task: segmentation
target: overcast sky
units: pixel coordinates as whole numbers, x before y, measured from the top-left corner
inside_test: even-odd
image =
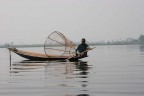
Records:
[[[55,31],[59,31],[63,33],[65,35],[72,40],[77,42],[81,40],[81,38],[86,38],[88,42],[94,41],[98,41],[105,40],[103,41],[125,39],[129,37],[136,38],[138,38],[140,34],[144,34],[144,0],[0,0],[0,44],[6,43],[13,42],[17,44],[24,43],[28,44],[35,43],[44,43],[46,38],[51,32]]]

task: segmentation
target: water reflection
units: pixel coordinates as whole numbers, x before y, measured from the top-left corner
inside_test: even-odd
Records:
[[[76,62],[76,68],[78,72],[79,70],[79,73],[75,74],[79,76],[76,78],[83,78],[81,79],[80,80],[82,89],[83,88],[85,89],[81,90],[82,92],[83,93],[83,92],[88,93],[88,91],[89,91],[87,87],[88,87],[89,82],[88,79],[89,69],[91,68],[88,64],[87,62]],[[77,96],[89,96],[89,94],[78,94]]]
[[[80,95],[76,95],[79,96],[90,96],[87,94],[78,94]]]
[[[19,62],[15,62],[10,65],[10,73],[16,73],[25,72],[29,72],[35,69],[36,70],[40,68],[43,68],[41,67],[45,64],[33,63],[28,62],[30,63],[21,61]]]
[[[89,69],[91,68],[88,64],[87,62],[81,62],[83,61],[75,62],[61,62],[53,61],[41,62],[25,61],[21,61],[19,62],[15,62],[12,64],[10,72],[12,77],[15,78],[13,79],[18,81],[15,82],[19,82],[17,78],[16,76],[19,76],[21,81],[19,81],[24,83],[24,84],[28,82],[32,82],[33,83],[30,87],[34,86],[38,84],[40,84],[42,85],[44,83],[46,84],[43,86],[45,90],[47,90],[52,87],[57,90],[59,89],[60,90],[64,92],[64,95],[62,96],[90,96],[87,94],[75,94],[78,93],[88,93],[88,91],[89,91],[87,87],[89,82],[88,79]],[[30,78],[33,81],[29,81]],[[57,94],[59,93],[55,93],[53,94]],[[33,82],[34,81],[36,82]],[[71,94],[72,93],[74,94]]]
[[[87,78],[87,74],[90,73],[88,71],[89,67],[87,63],[88,62],[76,62],[76,69],[80,69],[78,70],[82,72],[79,73],[79,75],[83,75],[86,76],[82,78]]]
[[[140,47],[139,47],[141,52],[144,52],[144,45],[140,45]]]

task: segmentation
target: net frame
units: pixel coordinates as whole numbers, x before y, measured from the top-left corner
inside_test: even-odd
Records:
[[[45,41],[44,47],[44,51],[46,55],[50,58],[51,58],[51,56],[49,52],[48,51],[52,50],[55,51],[53,50],[58,51],[60,52],[61,50],[61,54],[54,54],[52,55],[62,56],[60,57],[66,56],[71,57],[75,56],[75,51],[76,45],[70,40],[60,32],[56,31],[53,32],[49,35]],[[56,43],[62,47],[64,49],[60,50],[62,49],[57,49],[58,47],[55,49],[56,48],[51,48],[51,46],[56,46],[54,45],[47,45],[49,44],[49,40],[52,42]],[[62,41],[63,42],[53,39],[53,34],[54,36],[57,35]]]

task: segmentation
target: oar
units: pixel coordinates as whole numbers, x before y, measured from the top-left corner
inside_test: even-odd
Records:
[[[78,54],[80,56],[84,54],[86,52],[90,51],[90,50],[92,50],[97,47],[90,48],[83,52],[82,52]],[[66,61],[69,61],[72,58],[76,57],[76,56],[71,57],[66,59]],[[77,57],[79,57],[77,56]],[[75,52],[76,53],[76,52]]]

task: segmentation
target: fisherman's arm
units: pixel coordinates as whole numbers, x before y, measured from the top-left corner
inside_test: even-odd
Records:
[[[92,48],[88,46],[90,45],[87,45],[87,50],[91,50],[95,48],[96,47]]]

